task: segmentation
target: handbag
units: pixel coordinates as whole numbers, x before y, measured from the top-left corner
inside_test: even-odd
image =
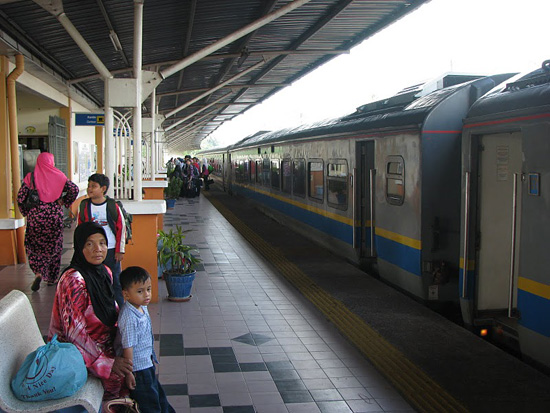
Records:
[[[109,413],[140,413],[138,405],[136,401],[128,397],[124,397],[122,398],[118,398],[110,400],[104,402],[102,411]]]
[[[31,187],[25,200],[23,201],[23,205],[25,209],[30,210],[37,206],[38,205],[40,200],[39,196],[38,191],[35,186],[33,174],[31,171]]]
[[[19,400],[32,402],[63,398],[73,395],[86,383],[88,375],[85,363],[81,354],[74,344],[58,342],[56,334],[51,341],[29,354],[24,361],[11,383],[11,387],[14,394]]]

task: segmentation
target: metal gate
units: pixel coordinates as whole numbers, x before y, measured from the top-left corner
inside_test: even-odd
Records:
[[[50,116],[48,126],[48,144],[49,152],[54,155],[55,162],[55,166],[64,173],[69,179],[68,162],[67,131],[65,120],[57,116]]]

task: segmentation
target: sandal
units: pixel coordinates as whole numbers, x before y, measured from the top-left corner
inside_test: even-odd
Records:
[[[40,289],[40,285],[42,280],[41,277],[36,277],[31,286],[31,290],[34,291],[34,292],[39,290]]]

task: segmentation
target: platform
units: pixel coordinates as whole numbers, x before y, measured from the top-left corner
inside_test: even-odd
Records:
[[[188,243],[196,246],[202,260],[189,302],[179,303],[167,301],[164,281],[159,280],[160,301],[149,308],[156,337],[155,345],[160,356],[159,378],[177,412],[224,412],[228,413],[313,412],[550,412],[550,378],[323,249],[316,246],[261,213],[249,203],[216,190],[213,184],[213,190],[194,199],[180,199],[164,218],[164,230],[178,225],[194,230],[187,235]],[[0,268],[0,297],[15,288],[28,294],[43,333],[47,332],[55,287],[44,286],[34,294],[29,288],[34,277],[26,264]],[[66,230],[63,267],[72,257],[72,230]]]
[[[194,284],[193,297],[188,303],[168,302],[164,282],[159,279],[160,301],[149,307],[157,340],[155,344],[160,357],[159,378],[177,412],[277,413],[282,412],[410,412],[415,411],[361,353],[342,336],[336,327],[247,242],[228,222],[208,200],[202,196],[194,199],[179,199],[174,210],[169,210],[164,219],[164,229],[178,225],[195,230],[188,234],[187,241],[198,248],[203,261]],[[43,334],[47,332],[55,288],[43,285],[37,293],[30,292],[33,276],[28,265],[4,266],[0,271],[0,298],[15,288],[28,294]],[[68,264],[72,255],[72,230],[66,230],[62,268]]]

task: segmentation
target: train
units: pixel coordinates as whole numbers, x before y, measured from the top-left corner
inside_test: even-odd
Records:
[[[547,161],[550,152],[550,60],[540,68],[526,74],[509,73],[481,76],[449,73],[431,81],[409,87],[389,98],[365,104],[349,115],[277,131],[259,132],[227,147],[201,151],[199,156],[214,166],[213,178],[228,192],[251,200],[266,213],[337,254],[377,275],[380,279],[429,306],[452,303],[459,307],[464,326],[517,347],[524,358],[550,369],[550,286],[550,273],[545,265],[550,256],[545,250],[550,229],[550,166]]]

